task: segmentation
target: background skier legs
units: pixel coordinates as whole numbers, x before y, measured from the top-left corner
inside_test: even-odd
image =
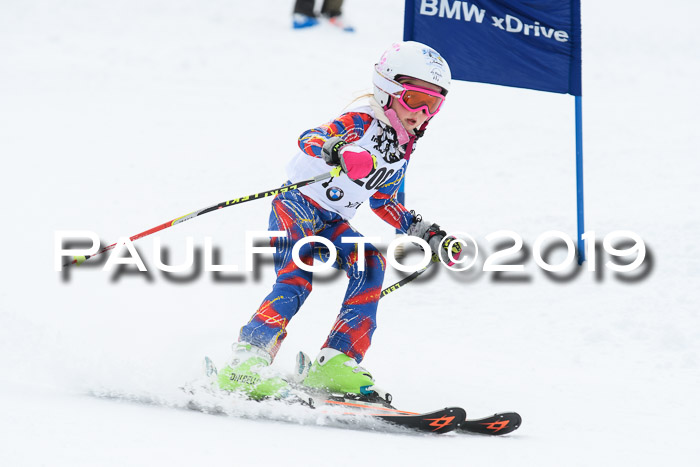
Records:
[[[298,29],[315,26],[319,24],[318,18],[314,10],[315,0],[296,0],[293,12],[293,28]],[[348,32],[353,32],[354,28],[346,23],[342,17],[342,10],[343,0],[324,0],[321,9],[321,15],[329,20],[329,23]]]

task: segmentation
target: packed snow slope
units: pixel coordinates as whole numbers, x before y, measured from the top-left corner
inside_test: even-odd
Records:
[[[700,246],[697,131],[698,40],[694,20],[700,12],[696,1],[584,2],[584,126],[586,226],[600,240],[615,230],[631,230],[643,238],[649,253],[639,272],[616,274],[604,265],[611,257],[603,252],[594,271],[570,267],[552,279],[533,262],[533,243],[544,231],[557,230],[576,236],[573,97],[458,81],[413,156],[407,182],[408,207],[448,229],[471,233],[483,247],[475,270],[457,275],[438,267],[380,302],[378,329],[364,363],[403,409],[419,411],[461,404],[472,417],[516,409],[525,419],[520,430],[508,437],[424,436],[328,428],[307,419],[297,423],[214,416],[174,409],[178,386],[199,376],[204,354],[223,364],[239,331],[267,293],[275,276],[268,256],[257,264],[256,273],[211,273],[196,269],[168,275],[156,269],[152,237],[135,242],[149,272],[104,272],[100,261],[59,273],[54,271],[54,231],[91,230],[107,244],[212,204],[278,186],[299,134],[338,115],[352,99],[370,88],[372,65],[391,42],[402,38],[403,6],[398,0],[348,0],[344,10],[358,33],[346,34],[327,26],[301,32],[290,29],[292,1],[189,0],[51,1],[28,0],[0,2],[0,152],[2,156],[2,242],[4,253],[0,298],[0,462],[4,466],[46,465],[413,465],[433,461],[478,465],[691,465],[698,456]],[[159,233],[170,265],[185,261],[187,236],[201,254],[205,237],[211,237],[222,263],[244,266],[245,231],[266,230],[270,201],[261,200],[208,214]],[[321,273],[305,306],[293,321],[275,365],[289,371],[298,350],[314,355],[326,337],[342,300],[346,279],[341,274]],[[482,272],[484,258],[496,250],[484,237],[503,228],[520,234],[529,250],[504,259],[526,265],[523,273]],[[384,249],[395,234],[364,206],[352,223],[367,236],[381,236]],[[162,401],[164,408],[96,398],[96,394]],[[549,259],[554,264],[565,257],[560,248]],[[402,276],[390,269],[386,286]]]

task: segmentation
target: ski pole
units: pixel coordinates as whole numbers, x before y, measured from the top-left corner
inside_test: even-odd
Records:
[[[411,282],[427,270],[433,263],[440,262],[440,260],[434,255],[431,261],[428,265],[421,269],[415,271],[408,276],[404,278],[392,285],[382,290],[380,294],[380,299],[392,292]]]
[[[440,262],[440,260],[436,253],[434,254],[430,263],[425,267],[414,272],[408,276],[381,291],[380,295],[380,299],[392,292],[407,284],[415,279],[427,270],[433,263]],[[461,252],[461,247],[457,241],[458,248]],[[447,265],[450,266],[455,263],[451,263]]]
[[[159,225],[130,237],[130,241],[134,241],[186,221],[216,210],[254,200],[264,198],[293,190],[333,177],[338,177],[341,167],[339,166],[328,172],[299,182],[246,196],[225,201],[219,203],[190,213]],[[118,244],[114,243],[103,248],[93,255],[81,256],[77,256],[71,261],[62,266],[65,267],[75,264],[79,265],[91,258],[113,249]]]
[[[404,278],[392,285],[382,290],[380,294],[380,299],[384,297],[390,293],[395,291],[412,281],[418,277],[430,267],[432,263],[429,263],[427,266],[414,272],[408,276]]]

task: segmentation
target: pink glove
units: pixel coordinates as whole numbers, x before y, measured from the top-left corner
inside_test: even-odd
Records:
[[[327,141],[323,146],[322,153],[327,164],[332,165],[340,165],[349,178],[353,180],[357,180],[368,176],[377,165],[376,158],[366,150],[361,147],[346,142],[339,137],[335,137]]]
[[[376,166],[377,162],[375,158],[367,151],[361,147],[349,144],[340,149],[339,154],[340,161],[344,172],[353,180],[361,179],[369,175]]]

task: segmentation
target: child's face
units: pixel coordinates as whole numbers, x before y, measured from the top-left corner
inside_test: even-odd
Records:
[[[425,110],[413,111],[408,110],[398,102],[398,99],[394,98],[391,103],[390,108],[394,110],[405,129],[410,133],[414,130],[420,128],[428,118],[428,116]],[[440,87],[431,83],[426,82],[422,80],[413,78],[401,79],[401,84],[408,84],[421,87],[438,92],[442,91]]]

